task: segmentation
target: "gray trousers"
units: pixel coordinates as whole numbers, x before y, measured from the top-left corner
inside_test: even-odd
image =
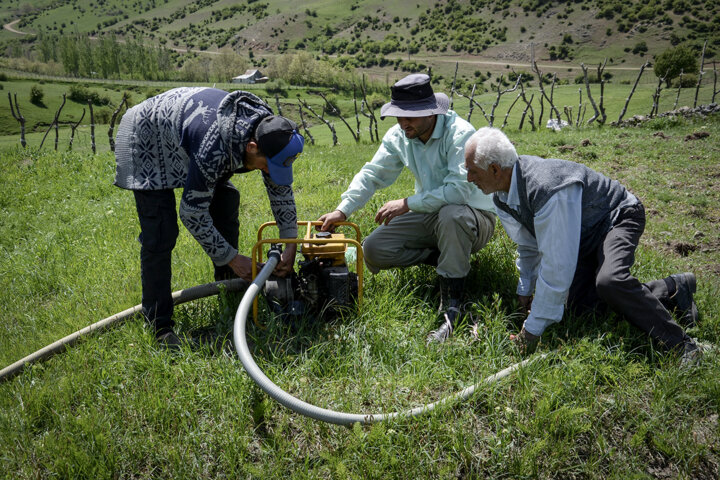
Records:
[[[642,283],[630,273],[635,257],[635,251],[645,227],[645,213],[642,204],[623,208],[613,227],[606,235],[604,240],[595,252],[590,252],[579,259],[575,275],[569,292],[568,301],[569,306],[578,313],[596,310],[600,306],[604,304],[623,317],[630,323],[670,349],[691,341],[669,312],[675,305],[670,295],[668,283],[675,285],[671,279],[663,279]]]
[[[425,213],[409,212],[394,218],[386,225],[381,225],[368,236],[363,243],[363,253],[367,268],[374,274],[383,269],[412,266],[422,263],[438,249],[439,255],[436,271],[439,275],[448,278],[464,278],[470,271],[470,255],[484,247],[493,235],[495,224],[494,214],[465,205],[447,205],[434,213]]]

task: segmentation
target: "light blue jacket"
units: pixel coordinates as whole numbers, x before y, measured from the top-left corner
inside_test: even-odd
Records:
[[[419,139],[408,139],[399,125],[392,126],[385,135],[380,146],[372,160],[364,165],[341,197],[342,201],[337,208],[348,217],[357,210],[363,207],[377,190],[392,185],[405,167],[411,171],[415,179],[415,194],[408,197],[408,205],[411,211],[423,213],[432,213],[449,204],[466,204],[475,208],[491,212],[495,211],[491,196],[487,195],[467,181],[467,172],[464,166],[464,145],[475,130],[471,124],[461,118],[452,110],[443,115],[437,115],[436,125],[429,140],[423,144]]]

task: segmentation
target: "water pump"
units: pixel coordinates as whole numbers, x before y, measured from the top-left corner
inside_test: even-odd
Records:
[[[348,225],[354,227],[357,239],[346,238],[343,233],[314,232],[311,227],[322,222],[303,222],[297,224],[305,224],[307,228],[303,239],[284,239],[262,240],[262,227],[258,234],[259,243],[301,243],[298,249],[303,258],[298,261],[296,271],[284,278],[271,275],[266,281],[262,291],[271,310],[275,313],[291,320],[297,317],[309,314],[317,318],[332,318],[361,302],[362,288],[362,253],[359,228],[354,223],[342,222],[338,226]],[[350,271],[348,263],[356,262],[355,272]]]

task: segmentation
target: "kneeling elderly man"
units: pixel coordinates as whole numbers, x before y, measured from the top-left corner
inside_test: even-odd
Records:
[[[428,74],[411,74],[391,86],[391,101],[382,106],[381,117],[397,117],[397,124],[389,129],[373,159],[364,165],[343,194],[336,210],[321,216],[322,230],[330,230],[336,222],[346,220],[352,213],[364,206],[377,190],[393,184],[405,167],[415,176],[415,195],[386,202],[377,212],[374,220],[380,225],[363,242],[364,259],[369,270],[375,274],[384,269],[422,264],[434,265],[441,281],[440,326],[428,335],[428,342],[443,342],[449,337],[461,312],[465,278],[470,271],[470,256],[488,243],[494,231],[495,219],[491,198],[479,191],[467,181],[464,166],[464,144],[474,131],[472,126],[449,109],[449,99],[444,93],[433,93]]]
[[[212,88],[177,88],[148,99],[127,111],[119,125],[115,153],[117,166],[115,185],[133,191],[140,224],[142,299],[142,312],[148,324],[152,326],[161,345],[175,348],[180,342],[173,330],[173,303],[171,295],[171,256],[178,234],[174,188],[183,188],[179,211],[180,219],[215,264],[215,280],[237,276],[251,281],[251,259],[238,253],[239,226],[239,192],[229,180],[234,174],[262,170],[266,192],[282,238],[297,237],[296,209],[292,187],[292,162],[303,149],[304,141],[293,122],[283,117],[275,116],[269,106],[257,96],[244,91],[228,92]],[[283,253],[275,273],[282,276],[292,271],[296,250],[296,244],[290,244]]]
[[[686,366],[696,363],[702,353],[697,345],[672,318],[670,311],[676,311],[680,322],[687,326],[694,325],[699,317],[693,297],[697,281],[692,273],[676,274],[660,280],[642,283],[629,272],[645,225],[645,213],[642,203],[621,184],[583,165],[568,161],[517,154],[512,142],[499,130],[487,127],[477,131],[467,142],[465,155],[468,180],[487,194],[492,194],[497,213],[508,235],[518,246],[519,281],[517,291],[520,303],[529,313],[519,334],[513,338],[524,351],[532,351],[546,327],[562,319],[565,303],[579,313],[596,308],[601,301],[666,348],[682,354],[681,363]]]

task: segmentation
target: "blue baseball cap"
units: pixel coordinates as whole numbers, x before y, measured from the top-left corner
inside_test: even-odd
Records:
[[[281,116],[269,116],[262,119],[257,128],[255,135],[259,149],[266,157],[270,176],[273,182],[279,185],[291,185],[293,181],[292,163],[303,150],[304,144],[304,137],[298,133],[298,126],[293,121]]]

